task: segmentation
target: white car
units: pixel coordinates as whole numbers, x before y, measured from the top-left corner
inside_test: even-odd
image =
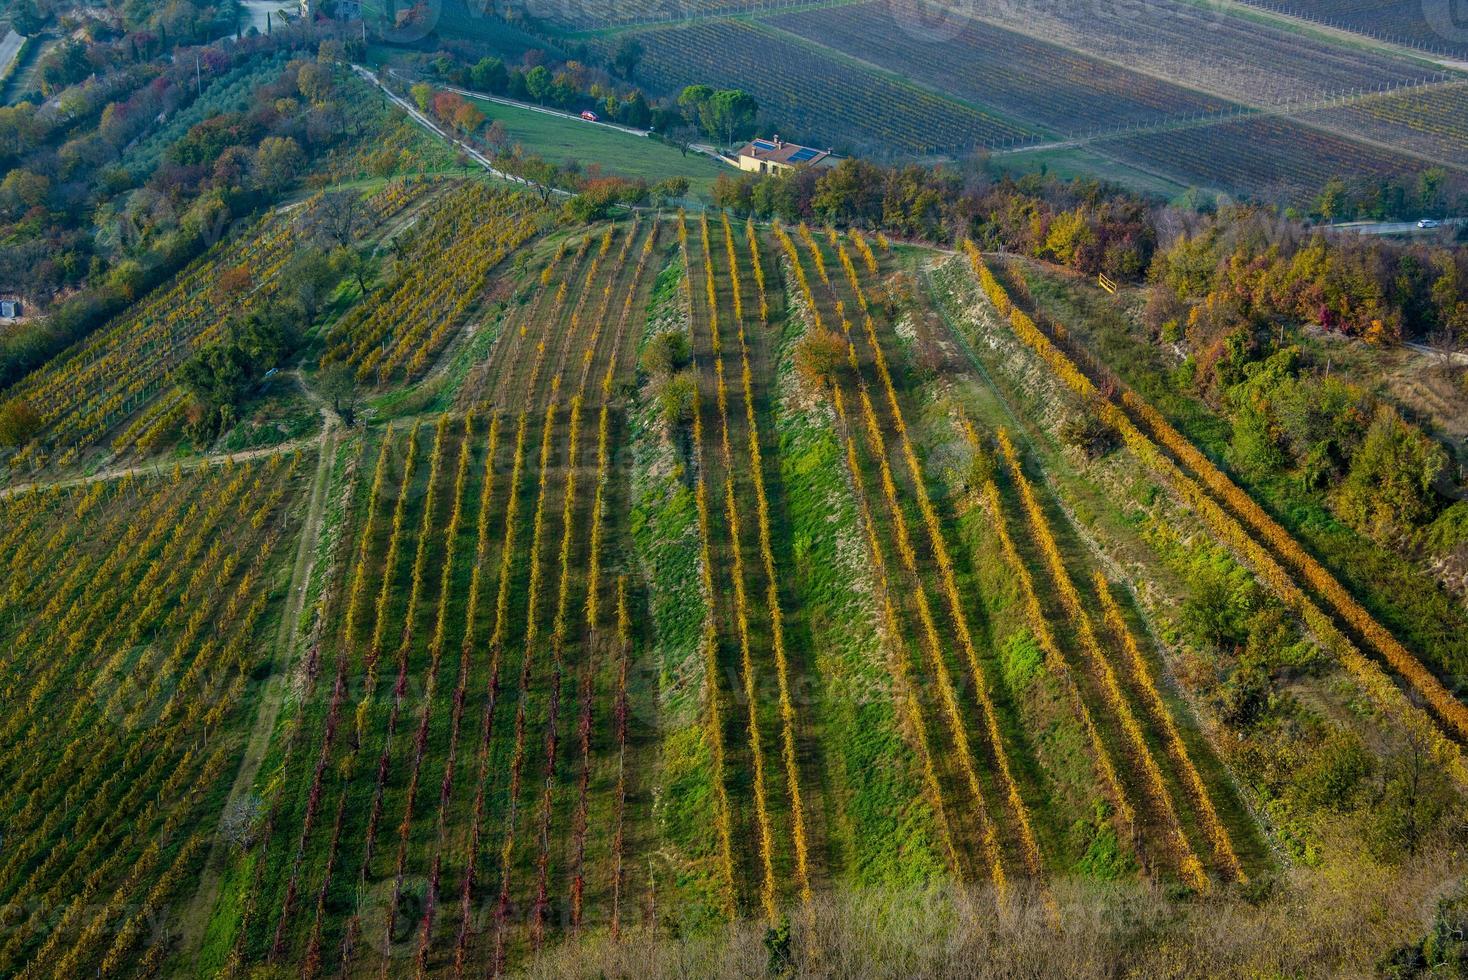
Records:
[[[1417,227],[1421,229],[1427,229],[1436,228],[1441,226],[1441,221],[1436,219],[1424,218],[1417,221]]]

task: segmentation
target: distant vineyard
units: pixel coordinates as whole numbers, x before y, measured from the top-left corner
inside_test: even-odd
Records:
[[[1463,165],[1468,161],[1468,84],[1454,84],[1426,87],[1402,93],[1366,98],[1346,108],[1328,110],[1308,115],[1303,118],[1425,154],[1438,159]]]
[[[0,971],[7,975],[112,976],[145,965],[154,970],[171,951],[151,916],[191,894],[219,823],[222,794],[232,781],[258,689],[251,681],[272,658],[278,557],[291,549],[290,500],[305,459],[276,455],[270,461],[105,483],[68,491],[40,490],[0,502],[6,592],[0,599],[0,680],[10,705],[0,766],[8,792],[4,803],[5,849],[0,858],[0,902],[13,913],[0,945]]]
[[[1208,126],[1160,131],[1099,142],[1095,148],[1118,159],[1169,174],[1184,183],[1220,189],[1261,200],[1298,204],[1310,201],[1331,177],[1382,179],[1415,174],[1432,165],[1420,159],[1361,144],[1281,117],[1258,117]]]
[[[637,35],[647,50],[639,73],[655,86],[674,91],[693,82],[744,88],[753,94],[769,117],[795,127],[809,139],[840,146],[855,146],[878,156],[962,151],[1027,135],[1028,127],[821,53],[751,25],[734,21],[714,21],[645,32]]]
[[[1274,105],[1315,97],[1326,92],[1377,88],[1381,84],[1413,82],[1437,70],[1384,54],[1315,40],[1297,32],[1270,27],[1231,13],[1219,6],[1200,6],[1181,0],[1153,0],[1143,7],[1052,4],[1039,7],[1002,0],[977,0],[972,9],[976,17],[1194,88],[1252,104]]]
[[[1452,3],[1429,5],[1419,0],[1260,0],[1245,0],[1252,5],[1386,40],[1461,57],[1468,54],[1468,41],[1461,13],[1456,13]],[[1428,19],[1429,8],[1435,19]]]
[[[1112,128],[1221,109],[1226,102],[977,20],[969,20],[952,39],[931,39],[896,27],[891,5],[865,3],[837,8],[805,10],[768,19],[771,24],[973,102],[995,107],[1015,119],[1036,123],[1063,133],[1078,128]]]
[[[595,0],[555,6],[517,0],[505,6],[512,8],[522,6],[535,16],[547,17],[559,24],[576,29],[593,30],[621,25],[671,23],[714,16],[754,13],[806,5],[810,0],[630,0]]]

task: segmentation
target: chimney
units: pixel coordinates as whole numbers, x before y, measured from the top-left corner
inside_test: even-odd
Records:
[[[774,137],[774,140],[777,148],[783,147],[783,142],[777,132]]]

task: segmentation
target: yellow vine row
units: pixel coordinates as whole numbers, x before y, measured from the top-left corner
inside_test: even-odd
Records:
[[[1045,556],[1051,579],[1074,626],[1083,652],[1096,676],[1100,679],[1103,693],[1128,740],[1146,778],[1149,792],[1161,813],[1184,879],[1194,890],[1205,891],[1211,887],[1202,865],[1185,835],[1161,771],[1146,741],[1144,733],[1096,636],[1092,622],[1061,555],[1048,521],[1020,464],[1019,457],[1006,431],[998,432],[998,440],[1012,480],[1018,490],[1036,540]]]
[[[1213,848],[1215,859],[1232,878],[1241,882],[1248,880],[1233,847],[1229,833],[1218,816],[1210,795],[1182,739],[1174,719],[1162,700],[1151,671],[1133,633],[1127,625],[1103,573],[1098,570],[1094,574],[1095,585],[1101,600],[1104,618],[1108,628],[1122,645],[1132,672],[1142,690],[1150,712],[1162,730],[1167,747],[1181,773],[1200,820]]]
[[[1460,784],[1468,785],[1468,773],[1459,746],[1446,737],[1433,718],[1411,703],[1377,663],[1367,658],[1290,576],[1269,550],[1252,537],[1247,530],[1136,426],[1123,410],[1104,397],[1070,359],[1026,315],[1013,305],[984,263],[976,246],[967,241],[964,246],[984,292],[1002,314],[1006,314],[1015,333],[1064,383],[1091,405],[1105,423],[1114,428],[1138,459],[1172,485],[1210,530],[1244,557],[1287,606],[1296,611],[1320,641],[1335,652],[1343,665],[1391,717],[1425,739]],[[1444,690],[1434,706],[1441,712],[1457,703]]]

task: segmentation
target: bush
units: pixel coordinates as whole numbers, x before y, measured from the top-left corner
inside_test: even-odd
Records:
[[[1447,464],[1446,454],[1440,445],[1401,418],[1393,407],[1383,405],[1378,410],[1364,441],[1336,498],[1336,509],[1344,521],[1380,543],[1388,543],[1418,529],[1432,519],[1439,502],[1433,485]]]
[[[673,429],[689,423],[693,420],[697,399],[697,384],[691,373],[685,370],[670,377],[664,382],[658,394],[661,417],[668,428]]]
[[[1066,444],[1079,449],[1090,459],[1097,459],[1107,454],[1118,445],[1118,438],[1115,430],[1098,417],[1088,412],[1070,414],[1062,423],[1059,432],[1061,438]]]
[[[847,355],[847,345],[839,335],[828,329],[813,326],[800,343],[795,354],[796,368],[807,383],[818,386],[831,379]]]
[[[42,424],[40,416],[28,402],[21,400],[13,400],[0,407],[0,446],[17,447],[25,445],[40,431]]]
[[[680,331],[670,331],[659,334],[649,342],[643,356],[643,365],[649,374],[660,379],[666,379],[687,367],[691,361],[691,348],[687,335]]]

